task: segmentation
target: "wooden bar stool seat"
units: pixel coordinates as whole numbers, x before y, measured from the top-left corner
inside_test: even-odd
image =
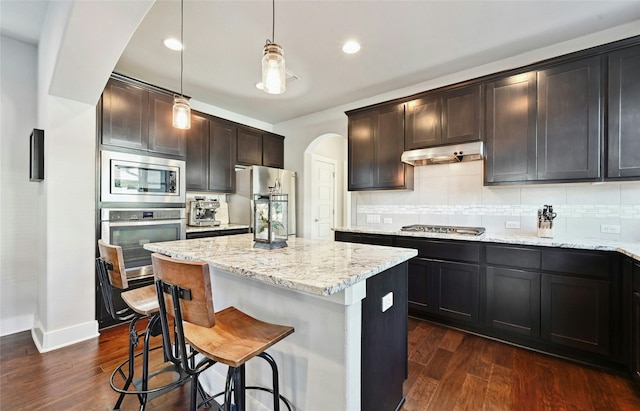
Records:
[[[264,351],[294,332],[294,328],[265,322],[252,317],[231,306],[215,313],[209,269],[208,263],[177,260],[154,252],[152,259],[158,295],[165,295],[159,300],[165,350],[172,346],[171,352],[166,354],[171,360],[182,365],[186,372],[192,375],[191,398],[191,410],[195,410],[199,405],[208,404],[217,396],[224,394],[223,410],[228,411],[232,409],[232,397],[235,411],[245,411],[245,389],[260,389],[274,393],[274,410],[279,411],[281,399],[290,411],[291,406],[288,400],[279,394],[277,365],[271,356]],[[244,363],[257,356],[264,358],[272,367],[273,388],[271,390],[260,387],[245,387]],[[212,396],[206,396],[198,383],[199,374],[217,362],[229,366],[224,393]],[[203,397],[203,403],[197,404],[198,390]],[[203,357],[196,361],[195,353],[200,353]],[[173,319],[174,329],[169,328],[170,319]],[[187,344],[196,352],[187,352]]]
[[[120,394],[114,408],[119,410],[126,394],[132,394],[137,395],[140,405],[140,411],[144,410],[148,401],[164,393],[185,383],[189,377],[171,363],[157,371],[149,374],[149,352],[162,347],[150,348],[150,338],[162,333],[159,312],[158,295],[154,284],[134,289],[128,290],[129,285],[125,269],[122,248],[108,244],[102,240],[98,240],[98,246],[100,257],[96,259],[96,267],[102,294],[106,309],[113,318],[118,321],[130,321],[129,328],[129,343],[128,358],[119,365],[113,372],[110,378],[110,382],[112,389]],[[173,373],[175,377],[153,388],[149,388],[149,381],[154,377],[167,372]],[[114,289],[127,290],[120,294],[127,307],[121,310],[117,310],[113,299]],[[141,372],[139,378],[135,378],[136,361],[137,357],[142,357]],[[148,323],[144,330],[137,330],[138,321],[148,318]],[[135,353],[140,340],[143,339],[143,346],[141,352]],[[122,383],[118,384],[116,380],[122,379]]]

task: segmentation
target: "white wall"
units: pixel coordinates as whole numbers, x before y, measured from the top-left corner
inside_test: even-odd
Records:
[[[625,25],[533,51],[478,67],[445,76],[429,81],[334,108],[274,125],[274,132],[287,136],[285,143],[285,167],[299,172],[299,181],[304,181],[303,153],[315,138],[323,134],[334,133],[347,136],[347,118],[344,113],[345,111],[402,97],[490,74],[523,66],[547,59],[633,36],[640,35],[640,20]],[[299,203],[298,224],[304,221],[304,198]],[[302,227],[302,233],[310,232],[308,227]]]
[[[31,130],[37,126],[37,72],[37,47],[7,37],[1,36],[0,41],[0,176],[0,255],[0,335],[5,335],[31,328],[36,307],[38,258],[33,258],[37,248],[34,243],[38,238],[38,194],[42,188],[42,183],[29,182],[29,137]]]

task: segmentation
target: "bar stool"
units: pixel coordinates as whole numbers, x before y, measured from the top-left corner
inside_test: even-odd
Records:
[[[128,359],[121,363],[113,372],[110,378],[111,387],[120,394],[113,409],[119,409],[126,394],[136,394],[140,403],[140,411],[145,409],[147,401],[183,384],[188,380],[188,376],[171,365],[149,375],[149,368],[150,338],[161,334],[162,330],[160,321],[158,299],[155,284],[122,292],[121,297],[128,306],[121,310],[117,310],[113,298],[114,288],[126,290],[129,286],[125,271],[123,254],[121,246],[113,246],[101,240],[97,240],[100,257],[96,259],[96,267],[102,295],[107,311],[116,321],[130,321],[129,330],[129,342]],[[149,379],[163,372],[177,372],[178,377],[169,383],[149,390]],[[140,378],[134,380],[135,372],[135,359],[142,355],[142,369]],[[145,318],[149,320],[147,326],[143,331],[139,331],[136,326],[139,321]],[[113,381],[117,375],[125,382],[121,387]],[[136,348],[143,337],[143,347],[141,352],[136,354]],[[152,349],[157,349],[161,346]]]
[[[273,393],[275,411],[280,410],[280,399],[291,410],[290,402],[279,393],[277,364],[265,350],[294,332],[294,328],[265,322],[253,318],[234,307],[229,307],[218,312],[214,311],[212,290],[208,263],[178,260],[154,252],[152,259],[158,296],[164,295],[159,301],[163,335],[163,345],[171,361],[182,366],[187,373],[191,375],[191,410],[210,404],[215,397],[224,394],[224,411],[232,411],[232,393],[236,411],[245,411],[245,389],[259,389]],[[224,392],[203,399],[202,403],[197,404],[197,391],[203,392],[199,389],[198,378],[201,373],[217,362],[227,365],[228,369]],[[272,368],[273,389],[245,386],[245,363],[255,356],[259,356],[268,362]],[[174,329],[170,328],[170,319],[173,319]],[[194,358],[199,352],[204,358]],[[192,350],[187,351],[187,343]]]

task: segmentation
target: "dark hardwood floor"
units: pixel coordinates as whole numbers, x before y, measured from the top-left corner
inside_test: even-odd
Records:
[[[618,410],[640,410],[640,394],[629,379],[571,363],[563,360],[535,353],[412,318],[409,323],[409,378],[405,383],[406,401],[402,411],[427,410],[579,410],[611,411]],[[109,378],[113,369],[126,358],[128,333],[125,325],[101,331],[100,337],[41,355],[34,346],[29,331],[0,338],[0,410],[110,410],[118,397],[109,385]],[[150,402],[148,410],[187,410],[186,385]],[[139,404],[134,396],[126,397],[122,410],[136,410]],[[158,365],[162,360],[160,350],[155,350],[152,361]],[[153,345],[160,345],[156,338]]]

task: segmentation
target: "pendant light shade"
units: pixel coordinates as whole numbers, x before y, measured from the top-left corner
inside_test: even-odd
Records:
[[[174,96],[173,113],[173,127],[181,129],[190,129],[191,123],[191,115],[189,103],[189,100],[183,96]]]
[[[182,45],[180,52],[180,96],[174,95],[173,114],[173,127],[180,129],[190,129],[191,125],[191,115],[189,101],[186,97],[183,96],[183,58],[184,42],[183,38],[184,24],[184,0],[181,0],[181,37],[180,41]]]
[[[285,81],[285,62],[282,49],[278,44],[267,42],[264,48],[264,52],[262,60],[262,81],[264,91],[270,94],[279,94],[284,93],[286,84]]]
[[[285,78],[285,62],[283,54],[283,50],[281,46],[275,43],[275,0],[272,0],[272,35],[271,40],[267,40],[263,50],[262,65],[262,86],[264,91],[270,94],[279,94],[284,93],[286,87]]]

